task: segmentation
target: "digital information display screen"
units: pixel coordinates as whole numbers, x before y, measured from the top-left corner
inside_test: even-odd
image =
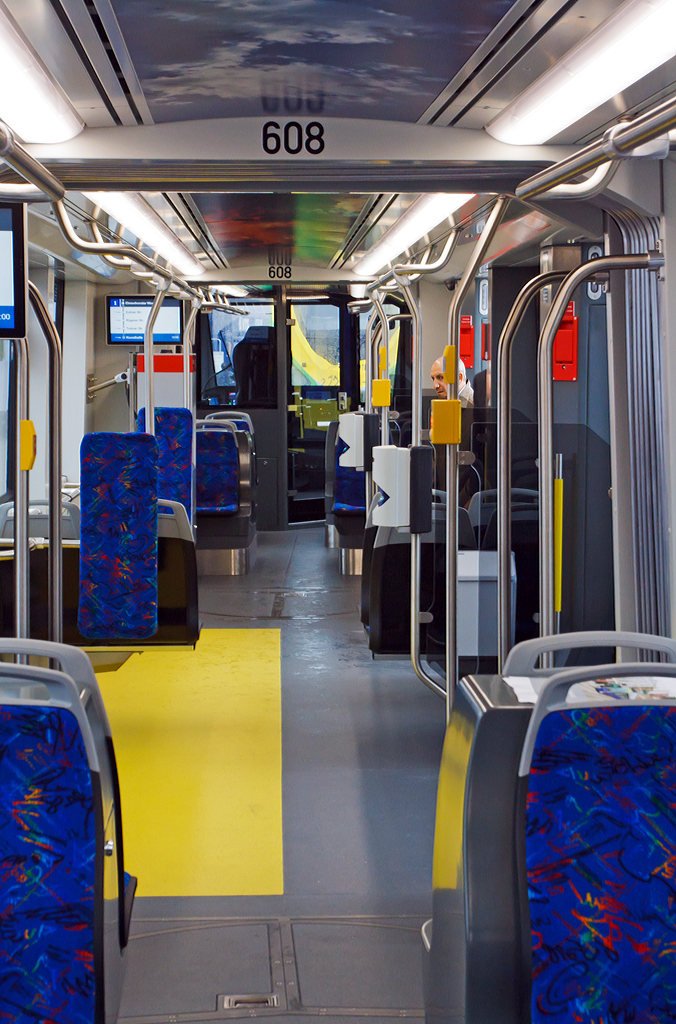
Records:
[[[108,343],[114,345],[142,345],[144,341],[144,331],[153,302],[152,296],[114,297],[108,296]],[[166,298],[161,307],[153,329],[153,344],[182,344],[181,319],[181,301],[174,298]]]
[[[24,211],[20,204],[2,204],[0,208],[0,338],[24,337],[26,332],[25,311],[26,299],[24,273],[25,260],[24,247]]]
[[[14,249],[11,211],[6,209],[0,209],[0,325],[9,329],[15,329],[14,277]]]

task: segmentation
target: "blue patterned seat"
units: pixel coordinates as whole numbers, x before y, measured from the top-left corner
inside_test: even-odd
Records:
[[[155,409],[155,435],[159,448],[159,476],[157,496],[183,504],[190,520],[192,509],[192,443],[193,421],[191,412],[187,408],[159,407]],[[138,415],[138,430],[142,433],[145,429],[145,409],[141,408]]]
[[[526,859],[532,944],[532,983],[531,1018],[534,1024],[662,1024],[676,1019],[676,708],[667,706],[607,706],[555,711],[546,715],[538,731],[528,783],[526,819]]]
[[[238,511],[239,481],[239,463],[237,445],[235,435],[228,430],[198,430],[196,435],[197,491],[196,506],[198,512],[217,514],[232,514]]]
[[[81,517],[80,584],[78,627],[83,636],[94,639],[118,638],[143,640],[157,633],[158,611],[157,523],[158,447],[154,437],[147,434],[93,433],[84,436],[81,447]]]
[[[340,455],[348,448],[345,442],[338,436],[336,445],[335,468],[334,501],[331,511],[335,512],[360,513],[364,514],[366,510],[365,503],[365,472],[348,467],[344,467],[339,464]]]
[[[0,707],[0,1020],[19,1024],[35,1024],[41,1020],[53,1024],[95,1024],[103,996],[102,986],[97,994],[97,979],[102,978],[101,943],[95,941],[96,830],[95,795],[84,742],[76,717],[65,708],[5,705]]]

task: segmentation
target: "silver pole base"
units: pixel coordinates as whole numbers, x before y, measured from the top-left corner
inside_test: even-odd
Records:
[[[236,548],[232,549],[200,549],[196,551],[198,575],[203,576],[233,576],[244,575],[249,572],[250,564],[249,548]]]
[[[335,549],[339,547],[339,539],[337,530],[334,524],[325,524],[324,543],[325,548],[330,549]]]
[[[357,576],[362,574],[362,548],[340,548],[340,571],[341,575]]]

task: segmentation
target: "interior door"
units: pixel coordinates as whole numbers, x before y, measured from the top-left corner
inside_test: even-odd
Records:
[[[287,318],[290,355],[288,392],[288,523],[320,521],[324,519],[325,444],[328,425],[338,417],[341,386],[341,306],[337,303],[326,301],[293,302],[288,303]]]

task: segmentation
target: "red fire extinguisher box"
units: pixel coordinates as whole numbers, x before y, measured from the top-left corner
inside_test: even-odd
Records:
[[[554,340],[553,351],[553,380],[558,381],[576,381],[578,366],[578,319],[575,315],[575,309],[574,302],[570,302],[568,306]]]
[[[460,321],[459,357],[464,363],[466,368],[473,368],[474,364],[474,338],[473,317],[470,315],[462,315]]]

